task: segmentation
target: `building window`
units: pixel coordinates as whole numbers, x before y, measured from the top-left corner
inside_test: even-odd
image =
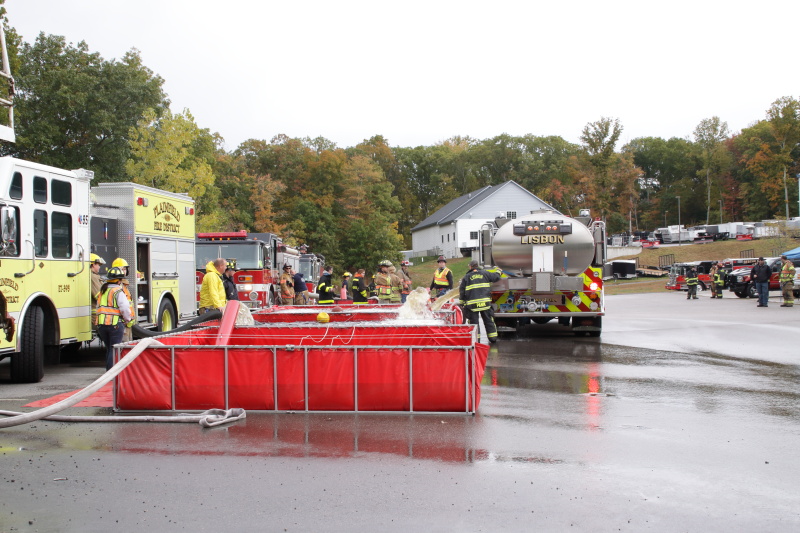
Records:
[[[517,216],[516,212],[512,211],[508,211],[505,216],[509,219],[516,219],[517,217]]]
[[[450,242],[450,236],[448,232],[447,237],[447,242]]]
[[[444,242],[444,235],[441,235],[441,238],[443,244]]]
[[[478,238],[478,232],[476,231],[471,231],[470,234],[470,239],[473,240],[477,240]]]

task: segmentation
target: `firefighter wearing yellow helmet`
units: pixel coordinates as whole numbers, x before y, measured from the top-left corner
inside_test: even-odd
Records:
[[[106,370],[110,369],[113,365],[113,346],[122,342],[125,330],[134,324],[131,304],[124,295],[121,282],[124,277],[124,273],[120,267],[112,267],[107,272],[108,279],[101,289],[101,294],[98,300],[97,308],[98,336],[106,347]]]
[[[347,271],[342,274],[342,282],[340,290],[340,298],[343,300],[351,300],[350,292],[351,276],[353,275]]]
[[[95,334],[97,330],[97,301],[101,294],[102,282],[100,271],[100,266],[106,264],[104,259],[93,252],[90,256],[91,286],[91,298],[92,320],[92,327]]]
[[[121,287],[130,304],[132,309],[136,309],[133,306],[133,299],[128,286],[130,282],[127,278],[129,271],[129,264],[125,259],[118,257],[112,262],[111,269],[118,268],[123,274],[121,281]],[[123,342],[127,342],[132,340],[132,332],[129,327],[124,330]]]

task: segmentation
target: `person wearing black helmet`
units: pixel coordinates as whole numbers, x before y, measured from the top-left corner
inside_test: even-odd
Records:
[[[446,265],[447,262],[444,256],[439,256],[437,261],[438,267],[433,276],[433,279],[430,286],[431,295],[435,297],[439,297],[445,294],[453,288],[453,278],[452,273]]]
[[[693,265],[689,270],[686,276],[687,294],[687,299],[698,299],[697,294],[697,287],[699,282],[696,268]]]
[[[493,319],[493,311],[491,305],[491,283],[501,280],[497,272],[491,272],[481,269],[479,263],[473,260],[469,264],[469,272],[462,278],[459,288],[459,302],[463,309],[465,323],[479,324],[479,320],[483,320],[486,333],[490,343],[496,343],[498,335],[497,329]]]

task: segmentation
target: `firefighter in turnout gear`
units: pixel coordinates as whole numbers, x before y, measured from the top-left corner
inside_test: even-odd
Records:
[[[125,329],[132,326],[134,322],[132,315],[130,303],[124,294],[121,282],[124,277],[122,269],[118,267],[113,267],[107,272],[108,280],[101,288],[100,295],[97,301],[98,336],[106,347],[106,371],[113,367],[113,346],[122,342]]]
[[[403,285],[402,281],[402,277],[396,272],[396,268],[393,266],[388,267],[388,271],[391,282],[391,299],[392,303],[401,303],[401,294]]]
[[[715,288],[716,298],[721,299],[726,277],[726,273],[723,269],[723,265],[720,261],[717,265],[714,271],[712,281],[713,285]],[[714,296],[712,293],[712,299]]]
[[[483,320],[484,325],[488,339],[492,344],[497,341],[497,329],[493,317],[493,312],[491,306],[491,284],[500,280],[500,274],[480,269],[478,261],[470,261],[469,266],[469,272],[462,278],[459,288],[460,303],[463,307],[465,323],[478,324],[479,319]]]
[[[409,261],[401,261],[401,271],[397,273],[401,278],[402,285],[401,296],[401,303],[405,303],[406,299],[412,288],[412,279],[408,270],[409,265],[410,265]]]
[[[129,263],[124,259],[118,256],[112,263],[111,268],[119,268],[123,274],[123,276],[120,282],[123,292],[127,298],[132,309],[136,309],[133,305],[133,298],[129,289],[129,281],[127,277],[129,274]],[[122,342],[128,342],[132,340],[132,332],[129,326],[124,331]]]
[[[374,282],[377,296],[380,303],[390,303],[392,296],[392,280],[388,272],[388,268],[392,266],[391,262],[387,260],[382,260],[378,266],[379,270],[374,277]]]
[[[327,265],[317,287],[318,299],[318,303],[321,305],[333,305],[335,296],[332,278],[332,272],[333,268]]]
[[[443,295],[453,288],[453,278],[452,273],[446,265],[446,260],[443,255],[438,257],[438,267],[434,274],[430,287],[431,295],[433,297],[438,297]]]
[[[283,272],[280,277],[280,293],[281,299],[284,305],[290,305],[294,302],[295,293],[293,276],[292,271],[292,267],[288,264],[283,265]]]
[[[354,276],[351,282],[351,289],[353,296],[353,304],[367,304],[369,295],[367,286],[364,280],[365,273],[365,269],[359,269]]]
[[[792,261],[788,259],[786,255],[781,255],[782,264],[779,276],[779,280],[782,292],[783,300],[781,307],[793,307],[794,298],[793,295],[793,287],[796,270]]]
[[[97,305],[97,301],[101,294],[102,283],[103,284],[100,273],[100,266],[106,264],[104,259],[96,254],[92,253],[90,256],[91,286],[92,323],[93,331],[96,332],[97,328],[97,314],[96,309]]]
[[[697,287],[699,282],[697,272],[693,266],[689,271],[686,278],[687,290],[687,299],[698,299],[697,294]]]

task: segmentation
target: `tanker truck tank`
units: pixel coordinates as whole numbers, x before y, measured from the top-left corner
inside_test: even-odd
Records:
[[[494,264],[510,275],[529,276],[536,272],[552,272],[556,274],[577,275],[582,273],[591,265],[595,252],[595,240],[589,228],[580,221],[553,211],[548,210],[535,212],[507,222],[498,228],[492,240],[491,252]]]

